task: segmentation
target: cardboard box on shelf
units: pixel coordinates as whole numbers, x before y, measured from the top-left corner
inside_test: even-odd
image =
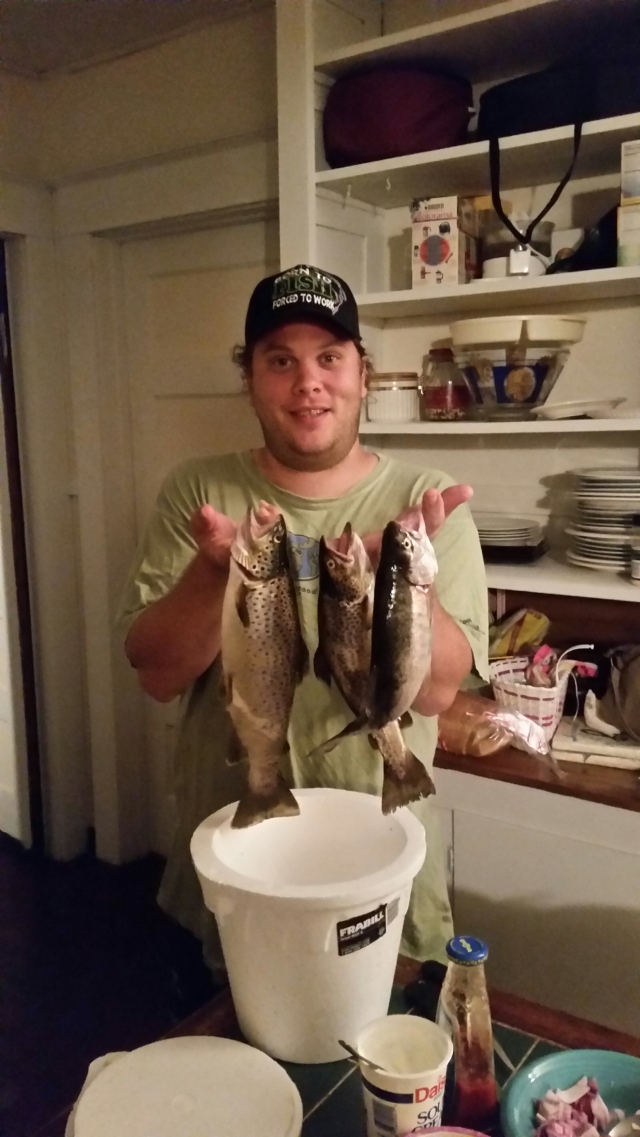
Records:
[[[618,208],[618,247],[617,264],[621,267],[630,267],[640,265],[640,203],[636,205],[623,205]]]
[[[621,148],[621,204],[624,206],[640,204],[640,139],[622,143]]]
[[[478,215],[470,199],[454,197],[424,199],[413,203],[411,207],[412,223],[412,286],[434,286],[445,284],[467,283],[480,274],[480,252],[478,234]]]

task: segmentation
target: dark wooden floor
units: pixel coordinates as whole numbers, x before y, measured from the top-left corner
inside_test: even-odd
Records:
[[[215,990],[202,959],[199,944],[189,934],[165,917],[154,902],[162,868],[161,858],[154,856],[117,869],[88,855],[62,865],[27,852],[16,842],[0,833],[0,1134],[4,1137],[31,1137],[77,1094],[91,1059],[112,1050],[129,1049],[156,1039],[210,998]]]

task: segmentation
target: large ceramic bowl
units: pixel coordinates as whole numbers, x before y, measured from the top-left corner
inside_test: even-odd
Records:
[[[530,1063],[515,1075],[508,1085],[501,1103],[501,1120],[505,1137],[531,1137],[536,1127],[534,1123],[534,1104],[550,1089],[566,1089],[585,1075],[596,1079],[602,1097],[609,1109],[620,1108],[628,1115],[640,1110],[640,1058],[612,1051],[600,1050],[566,1050]]]
[[[551,393],[568,358],[571,347],[582,338],[585,321],[582,317],[533,316],[506,316],[457,321],[451,325],[454,356],[461,370],[473,399],[472,413],[481,418],[529,418],[532,409],[543,404]]]

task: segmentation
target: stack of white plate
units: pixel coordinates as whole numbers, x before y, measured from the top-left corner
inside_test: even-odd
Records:
[[[474,513],[473,517],[477,527],[482,546],[513,548],[517,547],[538,546],[542,539],[542,533],[540,525],[527,518],[513,516],[504,514]]]
[[[611,571],[626,571],[631,560],[631,532],[633,515],[640,512],[640,470],[634,467],[615,467],[577,470],[577,488],[575,492],[576,513],[575,522],[566,529],[571,540],[567,555],[570,562],[579,566]]]
[[[542,531],[539,524],[528,517],[513,517],[508,514],[488,513],[474,513],[473,518],[477,527],[485,561],[528,562],[538,558],[545,550],[542,540]]]

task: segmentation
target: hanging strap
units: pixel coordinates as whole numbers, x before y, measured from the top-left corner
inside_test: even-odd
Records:
[[[520,245],[529,245],[535,228],[556,202],[570,179],[573,173],[579,150],[582,131],[582,123],[576,123],[574,129],[574,143],[573,156],[569,167],[562,179],[544,208],[530,223],[524,234],[517,229],[503,209],[500,194],[500,152],[499,139],[493,135],[489,140],[489,154],[492,202],[495,211]]]

